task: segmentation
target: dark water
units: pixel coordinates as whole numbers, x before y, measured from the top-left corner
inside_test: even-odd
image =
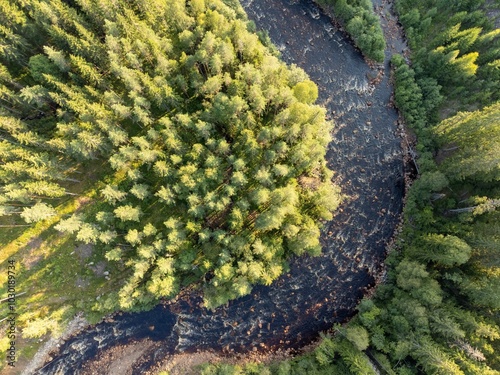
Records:
[[[319,102],[327,107],[329,115],[336,123],[333,140],[328,151],[329,166],[336,171],[336,179],[348,198],[332,222],[328,223],[322,233],[323,255],[315,258],[302,257],[291,261],[290,272],[268,287],[255,287],[252,294],[211,312],[198,307],[201,297],[194,296],[139,314],[123,314],[116,317],[112,323],[101,323],[68,340],[50,362],[36,373],[43,374],[69,374],[84,373],[82,366],[100,356],[115,345],[146,339],[153,343],[134,364],[133,373],[139,374],[169,354],[207,349],[222,352],[244,352],[274,348],[299,348],[317,337],[320,331],[329,329],[333,323],[345,321],[355,313],[355,306],[368,288],[372,287],[381,275],[386,246],[392,236],[402,208],[403,182],[403,161],[399,138],[395,137],[397,114],[389,105],[391,92],[386,72],[381,82],[374,87],[369,84],[367,77],[373,78],[378,72],[371,70],[345,36],[337,30],[312,2],[279,0],[244,0],[243,5],[258,29],[267,30],[274,44],[278,46],[285,61],[302,67],[319,86]]]

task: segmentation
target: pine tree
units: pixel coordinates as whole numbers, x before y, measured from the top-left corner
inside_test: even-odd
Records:
[[[20,215],[27,223],[31,223],[47,219],[56,215],[54,208],[44,203],[37,203],[33,206],[24,208],[20,214]]]

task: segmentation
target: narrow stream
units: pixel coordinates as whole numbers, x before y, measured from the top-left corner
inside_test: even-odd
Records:
[[[391,90],[388,80],[388,62],[380,72],[381,81],[373,86],[368,79],[374,79],[380,71],[368,67],[360,54],[349,41],[311,1],[267,0],[244,0],[243,5],[258,29],[266,30],[287,63],[295,63],[306,71],[319,87],[319,102],[325,106],[336,125],[327,156],[330,168],[336,171],[336,180],[348,197],[333,221],[327,224],[322,233],[323,255],[314,258],[301,257],[291,261],[290,272],[268,287],[255,287],[252,293],[212,312],[199,307],[201,296],[194,295],[157,307],[149,312],[117,315],[113,320],[89,328],[68,341],[53,355],[54,359],[38,370],[37,374],[89,374],[89,363],[100,363],[116,345],[143,341],[143,349],[135,357],[128,373],[140,374],[165,357],[174,353],[208,350],[224,353],[302,347],[318,337],[320,331],[329,329],[333,323],[345,321],[355,313],[355,306],[369,288],[373,287],[382,274],[387,243],[392,237],[401,212],[404,186],[403,177],[403,157],[396,126],[397,114],[390,104]],[[105,366],[93,366],[102,369],[102,374],[110,373]]]

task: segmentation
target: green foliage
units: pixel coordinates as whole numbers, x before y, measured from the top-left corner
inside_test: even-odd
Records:
[[[347,340],[351,342],[355,346],[357,350],[362,351],[367,349],[369,345],[369,338],[368,333],[364,327],[355,325],[350,325],[352,326],[347,327],[345,336]]]
[[[412,127],[421,131],[426,125],[426,117],[427,113],[423,104],[423,99],[422,90],[415,80],[415,73],[405,62],[403,58],[399,55],[394,55],[391,60],[391,62],[394,66],[395,82],[396,87],[395,94],[395,101],[398,108],[404,116],[406,122]]]
[[[408,254],[420,260],[435,262],[438,266],[449,267],[465,264],[470,258],[472,250],[470,246],[460,238],[452,235],[428,234],[419,241],[415,239],[414,246],[408,250]]]
[[[374,60],[378,62],[383,62],[385,57],[385,40],[378,16],[375,14],[372,2],[368,0],[356,0],[352,1],[340,0],[321,0],[317,2],[323,5],[332,6],[335,14],[344,24],[347,31],[357,46],[367,58]]]
[[[53,330],[57,327],[57,323],[53,320],[49,318],[39,318],[32,321],[27,327],[23,329],[23,337],[37,338],[45,335],[49,331]]]
[[[414,69],[408,66],[402,56],[396,54],[392,56],[391,63],[394,69],[395,89],[394,97],[396,105],[403,117],[406,124],[418,135],[420,142],[420,147],[431,147],[435,144],[433,138],[429,136],[429,124],[437,117],[437,110],[442,102],[443,98],[440,92],[441,87],[434,78],[424,77],[417,79]],[[425,167],[429,162],[430,156],[423,153],[420,156],[423,160],[418,163]]]
[[[304,81],[298,83],[293,87],[293,91],[294,95],[297,99],[299,101],[303,103],[310,104],[315,102],[318,96],[318,89],[316,85],[311,81]]]
[[[44,203],[37,203],[33,206],[28,208],[24,208],[20,215],[27,223],[31,223],[46,219],[55,216],[55,210],[50,206]]]
[[[424,0],[413,1],[403,0],[397,0],[396,8],[406,32],[412,52],[413,65],[417,74],[417,81],[420,85],[422,79],[434,79],[442,88],[441,93],[446,95],[448,103],[455,106],[457,102],[469,108],[492,103],[500,99],[500,78],[498,74],[498,70],[494,67],[500,56],[500,40],[498,31],[493,28],[485,13],[485,7],[474,1],[457,1],[449,2],[441,1],[434,3]]]
[[[500,117],[500,102],[483,110],[467,113],[461,112],[454,116],[443,121],[435,128],[434,132],[438,137],[441,147],[448,150],[448,154],[440,168],[445,172],[450,180],[463,180],[467,178],[479,181],[500,181],[500,166],[498,162],[500,158]]]
[[[293,359],[271,364],[267,366],[260,364],[250,363],[243,366],[225,364],[209,365],[207,364],[202,367],[201,374],[239,374],[243,375],[258,374],[281,375],[299,375],[306,374],[329,375],[372,375],[376,374],[368,357],[364,354],[357,350],[355,346],[349,341],[344,339],[335,339],[324,337],[319,346],[312,352]]]

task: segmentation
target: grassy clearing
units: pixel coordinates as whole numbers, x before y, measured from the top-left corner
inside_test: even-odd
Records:
[[[0,298],[7,297],[8,260],[15,260],[16,286],[16,293],[26,292],[16,300],[17,325],[16,352],[18,365],[14,373],[20,371],[23,364],[31,359],[44,341],[51,336],[59,336],[64,330],[66,325],[78,312],[82,312],[88,321],[92,323],[99,321],[107,312],[97,308],[96,302],[101,296],[111,294],[121,286],[122,276],[114,264],[108,264],[103,253],[96,247],[78,244],[71,235],[62,234],[54,229],[55,224],[64,216],[77,212],[85,212],[93,209],[92,201],[100,185],[100,178],[109,172],[105,166],[99,166],[81,176],[82,183],[70,188],[79,195],[61,202],[57,208],[57,216],[31,226],[0,227]],[[0,339],[0,350],[6,354],[9,341],[6,336],[7,323],[3,321]],[[17,217],[8,217],[1,220],[0,225],[5,226],[22,224]],[[9,312],[7,302],[0,305],[0,319],[7,317]],[[5,368],[6,362],[3,356],[0,365],[0,370]],[[96,170],[102,171],[96,176]]]

